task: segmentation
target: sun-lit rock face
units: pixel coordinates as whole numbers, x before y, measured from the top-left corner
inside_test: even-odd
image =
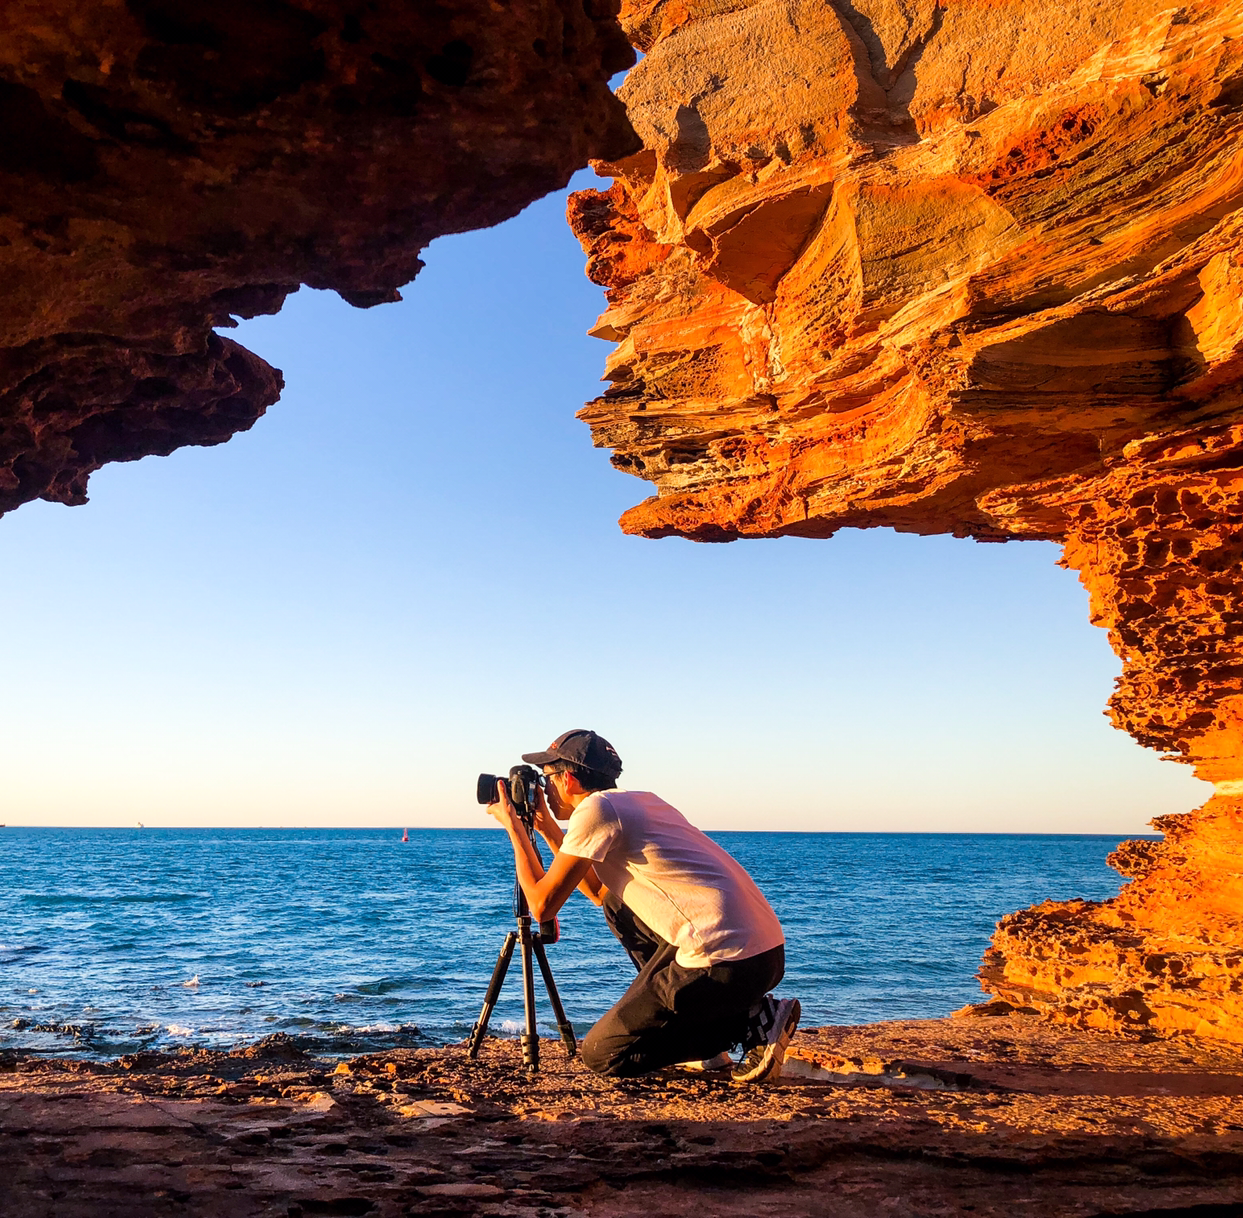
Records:
[[[1243,941],[1239,923],[1243,900],[1243,799],[1219,795],[1197,812],[1158,818],[1153,825],[1165,833],[1165,841],[1125,841],[1108,861],[1131,881],[1116,899],[1104,902],[1050,902],[1002,918],[979,975],[985,988],[1017,1009],[1032,1008],[1059,1022],[1108,1030],[1131,1029],[1163,1035],[1190,1034],[1243,1042]]]
[[[33,0],[0,6],[0,499],[0,512],[32,498],[83,503],[87,476],[103,463],[223,440],[249,426],[280,393],[280,374],[212,329],[272,311],[301,283],[332,289],[360,307],[391,300],[419,269],[419,250],[437,235],[498,223],[567,179],[590,158],[623,156],[638,146],[607,79],[633,62],[633,52],[615,20],[616,0],[446,0],[437,4],[319,0]]]
[[[618,467],[654,482],[658,493],[622,517],[628,532],[714,541],[877,526],[990,540],[1060,539],[1125,667],[1109,711],[1118,725],[1219,783],[1220,797],[1186,819],[1163,818],[1166,844],[1123,849],[1124,873],[1142,859],[1145,871],[1114,902],[1043,907],[1007,918],[984,967],[985,986],[1015,1003],[1084,1024],[1243,1038],[1243,800],[1243,436],[1243,6],[1212,1],[1117,0],[629,0],[621,22],[646,54],[621,91],[644,150],[600,167],[613,188],[574,196],[569,216],[588,253],[588,274],[608,289],[609,307],[592,332],[617,344],[605,367],[609,389],[581,413]]]

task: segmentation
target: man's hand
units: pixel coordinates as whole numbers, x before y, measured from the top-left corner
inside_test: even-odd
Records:
[[[518,822],[518,815],[510,795],[507,781],[503,779],[497,779],[497,785],[498,801],[487,806],[488,813],[496,818],[503,828],[510,830],[516,829]]]
[[[540,787],[536,789],[534,827],[554,850],[558,848],[564,835],[563,831],[553,816],[547,802],[544,789]]]

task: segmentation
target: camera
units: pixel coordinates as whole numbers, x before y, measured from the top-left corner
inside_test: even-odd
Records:
[[[534,822],[536,794],[544,784],[544,776],[531,766],[525,764],[512,767],[507,780],[502,780],[495,774],[483,773],[478,775],[476,795],[477,802],[482,805],[490,805],[498,802],[497,785],[498,781],[507,781],[511,801],[524,823],[530,828]]]
[[[476,797],[479,804],[489,806],[499,802],[497,783],[506,781],[511,800],[528,835],[534,840],[534,823],[537,793],[545,783],[545,777],[531,765],[523,764],[511,768],[507,780],[490,773],[479,773],[477,780]],[[538,939],[543,943],[556,943],[559,939],[559,924],[554,917],[538,924]],[[515,881],[514,907],[516,916],[526,912],[526,904],[519,884]]]

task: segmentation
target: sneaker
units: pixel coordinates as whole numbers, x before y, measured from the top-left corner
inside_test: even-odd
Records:
[[[801,1008],[798,999],[775,1000],[772,996],[765,996],[749,1030],[747,1046],[742,1059],[734,1068],[732,1074],[733,1081],[739,1083],[757,1083],[780,1078],[786,1051],[799,1023]]]
[[[709,1059],[689,1061],[676,1064],[674,1068],[693,1073],[713,1072],[724,1070],[733,1066],[733,1059],[728,1052],[723,1051]]]

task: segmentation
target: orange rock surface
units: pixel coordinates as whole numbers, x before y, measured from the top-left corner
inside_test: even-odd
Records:
[[[1212,1],[1117,0],[630,0],[620,20],[645,55],[620,92],[644,150],[598,167],[613,187],[573,197],[569,215],[610,304],[591,333],[617,343],[605,369],[610,388],[581,413],[618,467],[654,482],[658,493],[622,517],[627,532],[717,541],[875,526],[993,540],[1059,539],[1124,665],[1109,711],[1118,725],[1217,783],[1219,795],[1198,812],[1160,819],[1164,843],[1129,843],[1113,857],[1131,882],[1113,902],[1048,904],[1004,919],[980,976],[999,999],[1076,1025],[1243,1039],[1243,603],[1243,7]]]

